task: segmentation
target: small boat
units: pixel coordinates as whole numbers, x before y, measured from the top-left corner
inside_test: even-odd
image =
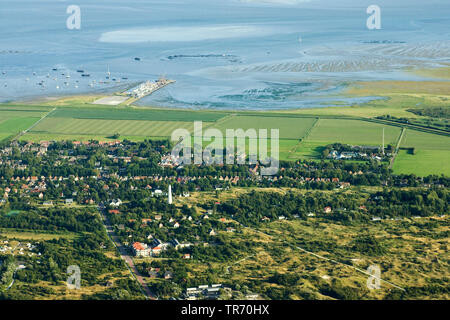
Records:
[[[84,70],[80,69],[76,71],[79,73],[84,73]]]
[[[51,69],[54,71],[55,71],[59,70],[56,68]]]
[[[134,59],[135,61],[139,61],[142,60],[138,57],[135,57]]]
[[[126,77],[122,77],[122,80],[128,80],[128,78]]]
[[[90,77],[90,74],[83,74],[80,76],[85,77]]]

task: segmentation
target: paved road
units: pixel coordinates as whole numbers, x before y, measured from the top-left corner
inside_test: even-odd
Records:
[[[99,207],[99,211],[101,215],[106,231],[109,237],[115,246],[118,250],[121,258],[126,262],[127,266],[130,271],[132,275],[139,283],[143,289],[146,297],[153,300],[157,299],[156,295],[152,293],[144,280],[142,276],[137,269],[133,261],[131,256],[127,253],[127,248],[122,245],[114,231],[108,219],[104,213],[103,209]]]

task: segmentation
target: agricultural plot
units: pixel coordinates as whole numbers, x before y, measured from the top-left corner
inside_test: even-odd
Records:
[[[0,122],[0,133],[18,133],[18,132],[26,129],[33,125],[33,124],[39,120],[39,118],[29,117],[25,118],[11,118]]]
[[[425,176],[431,174],[441,174],[450,175],[450,169],[448,165],[450,158],[450,137],[442,136],[418,131],[412,130],[407,130],[401,143],[401,147],[408,148],[414,148],[414,154],[407,150],[400,150],[393,167],[394,173],[413,173],[419,176]]]
[[[120,109],[92,107],[90,108],[59,108],[48,117],[57,118],[93,119],[110,120],[138,120],[161,121],[216,121],[226,115],[226,113],[212,112],[198,112],[179,110],[162,110],[127,108]]]
[[[354,145],[363,145],[378,146],[382,144],[382,130],[385,129],[385,145],[395,145],[400,134],[401,128],[363,121],[355,120],[331,119],[320,119],[306,139],[309,142],[323,142],[323,145],[336,142]]]
[[[394,163],[393,169],[395,174],[409,174],[413,173],[418,176],[426,176],[432,174],[440,175],[441,174],[448,176],[450,175],[450,168],[448,164],[450,157],[450,151],[438,150],[422,150],[418,149],[413,155],[406,150],[400,150]]]
[[[0,140],[16,135],[20,132],[30,127],[39,120],[42,115],[48,111],[22,110],[16,110],[12,108],[4,109],[0,107]]]
[[[322,154],[322,150],[324,149],[324,144],[320,142],[302,141],[301,141],[292,149],[289,155],[289,160],[302,159],[306,159],[310,160],[317,159],[321,158]]]
[[[180,121],[153,121],[131,120],[111,120],[89,119],[82,119],[60,118],[50,117],[43,120],[30,131],[31,134],[36,134],[54,135],[53,139],[65,139],[64,135],[73,135],[105,136],[119,133],[121,137],[126,136],[144,136],[148,138],[153,137],[166,137],[171,135],[174,130],[181,128],[193,131],[193,123]]]
[[[410,130],[408,129],[405,134],[404,138],[402,140],[401,147],[407,148],[411,148],[413,147],[418,149],[437,150],[450,150],[450,137],[423,132],[414,130]]]
[[[245,130],[253,128],[258,132],[259,129],[268,129],[268,135],[270,135],[270,129],[279,129],[279,135],[280,139],[299,139],[303,137],[314,124],[316,120],[315,118],[276,117],[260,116],[234,116],[227,119],[219,124],[217,128],[221,130],[225,134],[226,129],[241,129]]]

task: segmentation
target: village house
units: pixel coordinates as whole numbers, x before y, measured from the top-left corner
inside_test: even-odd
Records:
[[[150,255],[151,249],[149,249],[147,245],[139,242],[133,242],[131,250],[132,248],[133,254],[137,257],[149,257]]]
[[[110,206],[115,207],[119,207],[122,203],[123,202],[119,199],[115,199],[110,202]]]

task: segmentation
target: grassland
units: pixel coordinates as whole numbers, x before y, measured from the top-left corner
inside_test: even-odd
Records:
[[[143,136],[144,138],[157,137],[168,137],[176,129],[181,128],[193,131],[193,123],[181,121],[163,121],[123,120],[78,119],[50,117],[45,119],[33,128],[30,132],[32,134],[36,133],[41,134],[64,135],[105,136],[109,136],[118,133],[122,136]]]
[[[13,136],[23,130],[27,129],[40,119],[41,116],[47,112],[45,109],[39,109],[35,110],[32,108],[25,109],[24,107],[10,106],[6,108],[0,108],[0,141],[8,137]]]
[[[233,117],[229,117],[217,127],[225,134],[226,129],[236,129],[241,128],[245,130],[251,128],[258,130],[261,129],[268,129],[268,135],[270,135],[270,129],[279,129],[279,135],[280,139],[299,139],[303,137],[314,124],[316,120],[315,118],[298,118],[274,117],[242,116],[235,116]]]
[[[313,217],[305,220],[301,219],[274,221],[260,226],[256,229],[246,227],[240,232],[232,233],[222,232],[221,237],[228,243],[245,244],[247,240],[257,245],[248,251],[242,250],[240,257],[232,261],[221,262],[193,261],[189,262],[189,277],[201,280],[206,271],[213,273],[218,283],[252,283],[254,292],[266,292],[270,288],[283,288],[269,280],[275,273],[300,275],[300,281],[291,285],[294,292],[289,299],[336,299],[322,288],[329,286],[336,288],[345,287],[354,293],[358,299],[387,299],[395,289],[388,283],[382,281],[380,289],[370,290],[366,287],[368,276],[355,269],[366,270],[371,265],[379,265],[381,270],[381,278],[405,289],[430,286],[434,283],[444,284],[449,275],[448,262],[448,241],[446,237],[449,230],[448,217],[432,217],[416,219],[386,220],[379,222],[353,222],[344,224],[327,219]],[[287,188],[267,189],[252,188],[246,189],[235,188],[222,192],[217,199],[213,193],[193,193],[188,205],[194,205],[218,200],[222,202],[246,192],[284,192],[288,190],[297,193],[300,198],[307,191]],[[352,250],[353,242],[359,236],[374,236],[385,250],[382,254],[378,255]],[[439,293],[435,295],[429,292],[423,293],[409,299],[449,299],[448,293]],[[364,196],[380,189],[379,188],[352,188],[342,193],[349,194],[356,192]],[[326,258],[321,258],[296,248],[297,246]],[[343,264],[335,264],[334,260]]]
[[[128,108],[106,108],[102,107],[80,108],[74,108],[60,107],[48,117],[59,118],[88,119],[117,120],[137,120],[160,121],[204,121],[206,122],[215,121],[227,115],[223,113],[213,112],[205,112],[201,111],[197,112],[178,110],[164,110],[150,109]]]
[[[431,174],[441,174],[450,175],[450,168],[448,164],[450,160],[450,137],[441,136],[428,133],[411,130],[408,129],[401,143],[401,147],[406,148],[414,148],[414,154],[407,150],[400,150],[393,167],[395,173],[414,173],[420,176]]]
[[[385,126],[380,124],[354,120],[326,119],[320,119],[309,135],[306,140],[309,142],[318,142],[329,143],[338,142],[359,145],[381,145],[382,139],[382,130],[385,129],[385,144],[395,144],[401,131],[399,127]]]
[[[25,240],[44,241],[63,238],[66,239],[73,239],[78,236],[74,233],[67,232],[65,233],[53,233],[44,231],[40,232],[35,230],[24,230],[12,229],[0,228],[0,238],[3,237],[9,239]]]

